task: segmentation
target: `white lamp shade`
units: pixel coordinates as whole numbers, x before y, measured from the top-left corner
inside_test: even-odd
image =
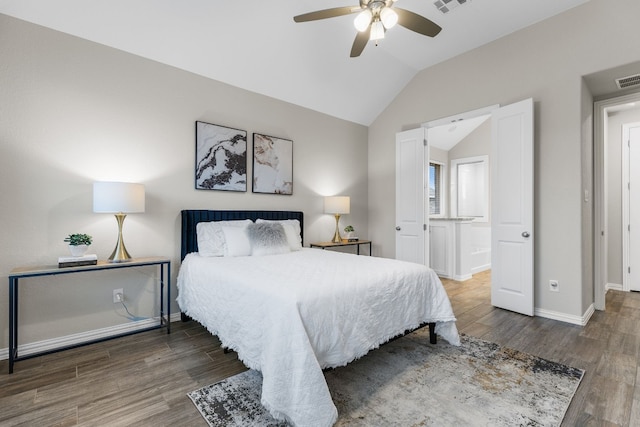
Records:
[[[350,196],[331,196],[329,197],[325,197],[324,202],[324,212],[330,214],[350,214]]]
[[[378,20],[375,20],[371,25],[370,40],[377,40],[384,39],[385,35],[385,30],[382,22]]]
[[[357,15],[354,21],[354,25],[356,29],[360,32],[364,31],[368,28],[372,18],[372,13],[370,9],[365,9]]]
[[[389,29],[396,25],[398,21],[398,16],[396,12],[392,9],[388,7],[384,7],[380,13],[380,18],[385,28]]]
[[[93,211],[97,213],[141,213],[145,211],[145,190],[143,184],[116,182],[95,182],[93,185]]]

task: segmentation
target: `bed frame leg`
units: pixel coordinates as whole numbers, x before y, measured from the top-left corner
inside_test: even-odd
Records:
[[[435,332],[435,324],[434,322],[430,322],[428,325],[429,327],[429,331],[430,343],[433,344],[437,344],[437,336]]]
[[[186,313],[181,312],[181,320],[182,322],[186,322],[191,320],[191,318],[185,314]]]

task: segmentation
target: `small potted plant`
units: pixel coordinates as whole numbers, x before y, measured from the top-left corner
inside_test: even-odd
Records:
[[[64,239],[64,242],[67,242],[72,256],[77,257],[83,256],[87,250],[89,245],[91,245],[92,241],[92,236],[85,234],[75,233],[70,235]]]
[[[356,239],[354,227],[351,225],[349,225],[344,228],[345,233],[347,233],[347,239],[351,241],[351,240]]]

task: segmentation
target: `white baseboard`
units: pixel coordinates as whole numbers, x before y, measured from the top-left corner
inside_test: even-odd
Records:
[[[624,291],[623,286],[622,284],[608,283],[605,286],[605,291],[611,290],[615,290]]]
[[[476,274],[487,270],[491,269],[491,264],[487,264],[479,266],[475,267],[472,267],[471,272],[472,274]]]
[[[159,324],[159,317],[138,321],[84,332],[26,344],[18,346],[18,352],[19,356],[27,356],[33,354],[54,350],[58,348],[80,344],[85,342],[107,338],[148,328]],[[9,351],[7,347],[0,349],[0,360],[8,359]],[[175,322],[180,320],[180,313],[173,313],[170,317],[170,321]]]
[[[585,326],[596,309],[592,303],[588,308],[586,312],[581,316],[575,316],[549,310],[539,309],[535,309],[534,314],[536,316],[564,322],[581,326]]]
[[[466,274],[464,275],[454,275],[454,276],[453,280],[458,281],[464,281],[468,280],[472,278],[472,274]]]

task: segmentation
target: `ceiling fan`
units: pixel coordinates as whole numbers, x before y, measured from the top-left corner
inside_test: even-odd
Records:
[[[354,25],[358,31],[351,50],[350,57],[359,57],[369,40],[377,41],[384,38],[385,31],[397,24],[425,36],[434,37],[440,32],[442,28],[430,20],[413,12],[393,6],[397,0],[359,0],[359,6],[334,8],[316,11],[293,17],[295,22],[305,22],[347,15],[359,12],[354,21]]]

